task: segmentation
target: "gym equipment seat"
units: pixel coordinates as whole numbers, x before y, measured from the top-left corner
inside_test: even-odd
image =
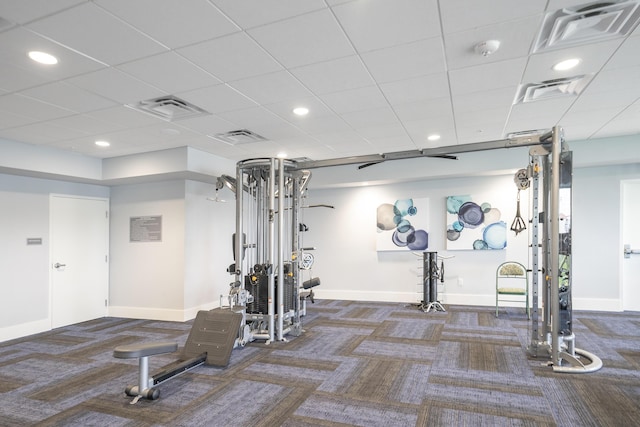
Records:
[[[528,292],[529,288],[528,277],[526,268],[521,263],[513,261],[508,261],[499,265],[496,271],[496,316],[498,318],[499,302],[524,302],[527,318],[530,319],[529,294]]]

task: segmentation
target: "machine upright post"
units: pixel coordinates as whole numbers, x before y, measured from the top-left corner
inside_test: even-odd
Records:
[[[277,313],[278,317],[278,340],[283,341],[284,317],[284,290],[285,284],[284,261],[284,213],[285,207],[284,203],[285,199],[284,186],[284,178],[285,172],[284,163],[284,159],[280,158],[278,161],[278,284],[277,291],[278,309]]]
[[[274,220],[275,204],[275,169],[276,163],[274,158],[270,159],[269,180],[268,186],[269,198],[269,221],[268,240],[269,256],[268,262],[273,266],[276,255],[275,250],[275,224]],[[275,283],[273,268],[268,276],[268,300],[269,334],[269,340],[274,342],[275,312],[274,305]]]
[[[548,220],[550,224],[550,268],[547,274],[549,278],[551,303],[552,357],[552,363],[557,366],[560,364],[560,337],[559,333],[560,329],[559,308],[559,235],[560,231],[559,224],[559,203],[560,169],[561,133],[559,126],[553,127],[552,141],[551,162],[550,205],[548,215]]]
[[[236,189],[235,193],[236,207],[236,223],[234,255],[235,259],[235,281],[239,284],[241,288],[244,288],[243,277],[244,277],[243,270],[243,259],[242,257],[244,249],[242,236],[243,232],[243,202],[244,192],[242,191],[243,185],[243,174],[239,165],[236,169]]]

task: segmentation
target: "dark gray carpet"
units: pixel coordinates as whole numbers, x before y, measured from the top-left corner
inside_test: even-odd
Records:
[[[529,324],[522,309],[503,309],[497,320],[491,307],[447,306],[448,312],[425,313],[410,305],[395,303],[376,303],[324,300],[308,306],[303,336],[267,345],[258,342],[233,351],[228,368],[202,366],[160,385],[161,399],[129,405],[131,398],[124,395],[124,387],[137,382],[137,361],[112,358],[113,349],[119,345],[139,342],[175,340],[183,345],[192,323],[103,318],[0,344],[0,426],[454,426],[640,426],[640,313],[574,312],[574,329],[578,347],[600,356],[605,366],[598,372],[586,374],[555,374],[543,359],[529,358],[525,350],[530,338]],[[150,358],[151,372],[177,359],[174,353]]]

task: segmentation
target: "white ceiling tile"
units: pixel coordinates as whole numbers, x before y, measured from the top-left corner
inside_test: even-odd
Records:
[[[185,119],[180,120],[173,122],[174,125],[203,135],[212,135],[226,132],[239,128],[236,124],[224,119],[217,115],[209,114],[208,115]]]
[[[94,93],[120,104],[125,104],[134,103],[166,94],[159,89],[149,85],[133,77],[114,68],[105,68],[100,70],[65,80],[65,82]]]
[[[0,109],[0,129],[7,129],[22,126],[31,123],[37,122],[38,120],[33,118],[14,113],[15,112]],[[0,103],[2,103],[2,99],[0,96]]]
[[[300,99],[296,102],[286,101],[273,104],[264,105],[265,108],[287,121],[293,123],[306,120],[308,118],[330,115],[336,114],[330,109],[317,97],[307,97],[309,98]],[[298,116],[293,113],[293,109],[298,107],[305,107],[309,109],[308,115],[304,116]]]
[[[620,114],[621,109],[617,108],[601,108],[588,111],[583,111],[576,113],[570,112],[564,115],[558,124],[562,126],[564,130],[565,136],[568,140],[587,139],[597,132],[613,119]]]
[[[123,64],[115,67],[168,93],[173,93],[191,90],[202,87],[211,86],[215,84],[221,83],[221,81],[179,55],[173,52],[166,52],[160,54]]]
[[[528,56],[532,42],[539,29],[539,23],[534,19],[529,18],[498,23],[488,26],[478,27],[468,30],[445,35],[446,56],[449,71],[466,67]],[[474,50],[477,44],[489,40],[498,40],[500,43],[499,50],[485,57]]]
[[[320,116],[307,116],[292,120],[291,123],[300,129],[312,135],[325,133],[342,132],[351,130],[350,126],[341,118],[336,115],[324,115]]]
[[[443,17],[442,22],[443,30],[445,34],[457,32],[521,18],[524,17],[529,17],[540,25],[547,0],[531,0],[515,3],[511,0],[494,0],[489,4],[482,2],[463,0],[448,0],[439,2]]]
[[[137,0],[133,2],[129,0],[96,0],[97,4],[136,27],[156,40],[173,49],[239,31],[240,29],[208,1],[204,0],[191,0],[184,2],[177,2],[173,0]]]
[[[4,18],[19,24],[24,24],[35,19],[43,17],[86,1],[87,0],[58,0],[54,1],[48,0],[23,0],[19,1],[4,1],[0,2],[0,16]]]
[[[333,10],[348,36],[359,52],[364,52],[433,37],[440,35],[440,22],[438,12],[438,5],[436,0],[368,0],[347,3],[335,6]]]
[[[569,96],[562,98],[543,100],[513,105],[508,121],[505,126],[505,134],[535,129],[548,129],[559,123],[562,116],[575,100],[575,96]]]
[[[440,120],[440,119],[452,117],[453,112],[450,97],[444,97],[440,98],[428,99],[415,102],[394,105],[393,108],[399,118],[403,121],[408,121],[423,120],[427,119],[432,120]]]
[[[294,101],[298,99],[310,97],[312,93],[287,71],[284,70],[235,81],[229,84],[233,87],[255,101],[260,104],[269,104],[287,101]]]
[[[22,91],[20,94],[45,102],[65,108],[72,111],[82,113],[106,108],[118,105],[113,101],[105,98],[64,82],[55,82]]]
[[[606,42],[582,46],[578,46],[567,49],[555,50],[532,55],[529,59],[525,72],[522,78],[522,83],[535,83],[560,78],[597,73],[605,64],[608,58],[605,52],[612,52],[616,50],[621,43],[620,39]],[[552,69],[555,64],[563,60],[572,58],[580,58],[581,62],[576,67],[566,71],[559,72]]]
[[[273,112],[261,106],[253,106],[253,107],[226,112],[219,113],[220,117],[234,124],[239,128],[246,128],[250,129],[254,126],[259,125],[268,125],[272,126],[279,125],[284,125],[288,123],[284,119]]]
[[[389,83],[381,84],[380,87],[386,97],[392,105],[415,102],[423,100],[441,98],[449,95],[449,85],[446,73],[440,73]]]
[[[46,82],[78,75],[103,68],[104,65],[23,28],[19,27],[14,29],[0,33],[0,57],[3,62],[22,70],[25,74],[37,77],[39,81]],[[58,63],[52,66],[36,63],[28,57],[28,51],[45,51],[58,59]],[[3,65],[3,80],[5,78]]]
[[[87,135],[93,135],[113,131],[113,124],[92,117],[88,115],[72,115],[48,121],[50,124],[62,127],[74,129]]]
[[[81,53],[110,65],[114,65],[141,57],[155,54],[167,49],[150,38],[142,34],[92,3],[84,3],[67,11],[63,14],[56,14],[28,24],[27,28],[48,38],[54,39],[66,46]]]
[[[241,1],[233,0],[214,0],[214,3],[227,15],[235,22],[243,28],[247,29],[273,22],[297,16],[316,10],[327,8],[323,0],[308,0],[304,1],[294,0],[245,0]]]
[[[118,130],[126,128],[130,128],[141,127],[155,123],[161,120],[160,119],[133,109],[122,106],[118,106],[88,113],[85,115],[97,120],[107,122],[112,124],[112,130]]]
[[[449,71],[449,75],[451,84],[451,92],[453,96],[516,86],[521,82],[521,78],[527,63],[527,58],[519,58],[508,60]]]
[[[606,70],[617,68],[631,67],[640,66],[640,55],[637,54],[640,52],[640,30],[640,25],[636,29],[637,36],[632,37],[628,37],[623,43],[615,52],[611,58],[607,63],[605,67]],[[605,51],[600,53],[606,58],[608,56]]]
[[[374,82],[361,61],[357,56],[353,55],[347,57],[314,64],[292,69],[290,71],[308,88],[313,92],[318,95],[352,89],[367,86],[371,86]]]
[[[456,136],[459,144],[470,144],[488,141],[501,140],[505,138],[504,131],[503,133],[504,127],[502,123],[489,123],[491,124],[486,124],[480,129],[474,126],[461,126],[456,128]]]
[[[377,86],[368,86],[355,89],[341,91],[319,96],[333,111],[340,114],[345,113],[383,107],[389,104]]]
[[[440,37],[432,38],[373,51],[362,54],[362,59],[377,82],[382,83],[395,81],[403,79],[438,73],[446,71],[443,45]]]
[[[513,102],[518,87],[515,85],[510,87],[494,89],[485,91],[469,93],[453,96],[453,101],[454,111],[458,114],[485,109],[493,109],[501,107],[509,108]]]
[[[2,88],[3,92],[11,92],[18,91],[45,83],[49,80],[43,78],[36,74],[0,60],[0,67],[2,70],[2,77],[0,80],[0,88]]]
[[[277,22],[247,31],[255,40],[275,57],[280,63],[289,68],[320,62],[355,54],[351,45],[333,16],[329,10],[325,9]]]
[[[57,126],[46,122],[40,122],[31,124],[24,128],[17,127],[0,131],[0,136],[10,139],[26,142],[33,144],[50,144],[62,140],[76,138],[85,134],[84,133],[76,130]]]
[[[614,90],[585,90],[572,105],[568,112],[573,113],[578,113],[601,109],[613,108],[621,110],[634,103],[640,96],[640,87],[636,86],[630,87],[622,85]],[[611,84],[609,87],[615,86]]]
[[[7,111],[22,116],[40,120],[47,120],[67,116],[73,114],[73,112],[69,110],[57,107],[53,105],[31,98],[19,95],[20,94],[10,94],[6,95],[0,96],[0,111]]]
[[[452,116],[447,118],[436,119],[426,118],[419,120],[408,121],[404,122],[404,126],[410,136],[417,141],[424,142],[429,135],[436,134],[442,135],[444,133],[449,129],[454,129],[454,124]]]
[[[273,125],[265,124],[257,124],[251,127],[250,130],[270,140],[281,142],[283,140],[292,140],[295,138],[308,138],[305,132],[297,127],[286,123],[282,124]]]
[[[280,70],[283,68],[267,53],[249,37],[244,33],[233,34],[183,48],[177,50],[178,53],[199,66],[224,82],[232,81]]]
[[[343,119],[355,129],[364,128],[374,126],[397,125],[399,121],[393,110],[388,106],[385,107],[352,112],[342,114]]]
[[[640,66],[635,66],[631,67],[609,69],[601,71],[596,78],[591,81],[585,92],[590,94],[598,92],[605,92],[621,90],[629,91],[637,94],[640,89]]]
[[[226,111],[231,111],[251,107],[257,104],[232,88],[224,84],[220,84],[205,88],[201,88],[196,90],[184,92],[176,94],[179,98],[192,103],[210,113],[218,113]]]
[[[357,133],[369,141],[379,139],[403,138],[408,136],[407,129],[400,123],[392,123],[394,122],[386,124],[374,124],[358,128]]]

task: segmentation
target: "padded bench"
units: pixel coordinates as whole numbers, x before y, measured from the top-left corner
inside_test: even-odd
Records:
[[[142,397],[152,400],[159,398],[159,390],[153,387],[153,379],[149,377],[149,368],[148,359],[150,356],[175,352],[178,348],[177,342],[157,342],[153,343],[148,343],[125,345],[114,348],[113,357],[124,359],[139,358],[139,380],[137,386],[129,386],[124,390],[127,395],[135,397],[131,404],[134,404]]]

